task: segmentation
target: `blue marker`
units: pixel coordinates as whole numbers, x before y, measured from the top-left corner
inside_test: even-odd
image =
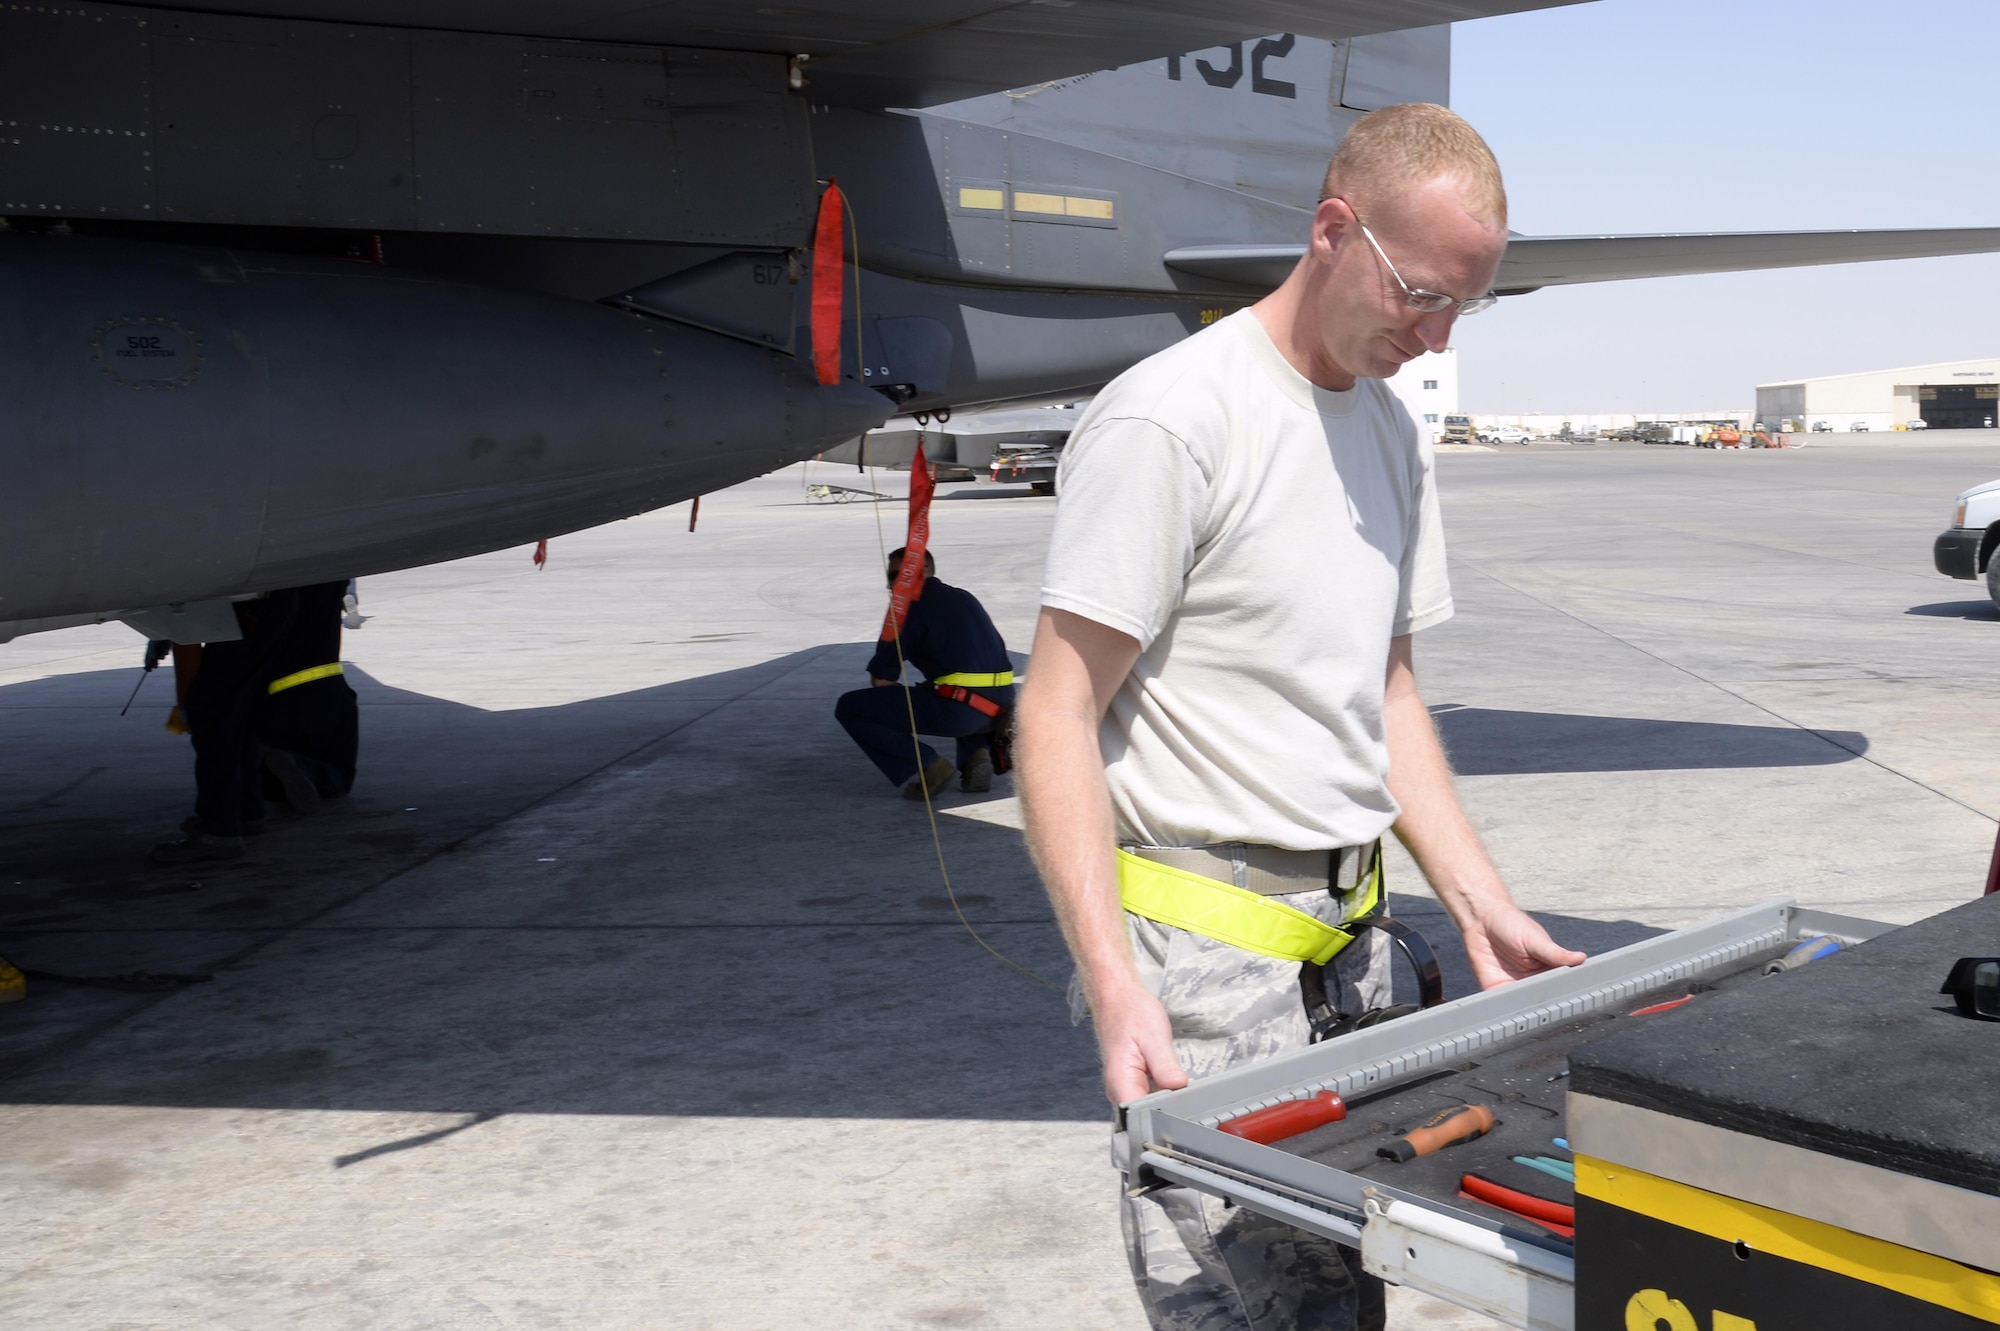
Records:
[[[1566,1162],[1547,1157],[1514,1156],[1510,1158],[1516,1163],[1543,1173],[1569,1184],[1573,1185],[1575,1181],[1574,1167]]]

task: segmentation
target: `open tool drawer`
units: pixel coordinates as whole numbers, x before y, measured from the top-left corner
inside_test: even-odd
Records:
[[[1113,1148],[1129,1188],[1187,1185],[1361,1249],[1367,1270],[1522,1328],[1568,1331],[1574,1324],[1574,1246],[1563,1235],[1462,1195],[1459,1180],[1474,1171],[1551,1200],[1566,1199],[1562,1181],[1511,1162],[1514,1155],[1550,1155],[1554,1138],[1567,1138],[1565,1092],[1568,1051],[1628,1020],[1636,1009],[1695,993],[1764,982],[1763,967],[1803,938],[1824,934],[1851,945],[1889,931],[1890,925],[1811,911],[1779,900],[1592,958],[1579,968],[1547,973],[1127,1104]],[[1284,1101],[1306,1098],[1332,1090],[1348,1104],[1347,1118],[1265,1146],[1224,1132],[1217,1125]],[[1499,1124],[1486,1136],[1398,1165],[1374,1151],[1442,1110],[1467,1104],[1491,1106]]]

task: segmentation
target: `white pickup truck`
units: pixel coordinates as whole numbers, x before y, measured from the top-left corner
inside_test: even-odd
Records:
[[[1505,444],[1526,445],[1534,437],[1530,431],[1518,425],[1499,425],[1490,427],[1478,435],[1485,442],[1492,444]]]
[[[1933,554],[1936,570],[1951,577],[1969,580],[1984,578],[1989,597],[2000,607],[2000,561],[1993,558],[1996,546],[2000,546],[2000,479],[1966,490],[1958,496],[1952,527],[1935,538]]]

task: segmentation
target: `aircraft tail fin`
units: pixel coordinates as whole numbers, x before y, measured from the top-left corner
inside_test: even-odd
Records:
[[[1449,91],[1450,35],[1447,25],[1331,41],[1285,33],[929,108],[930,113],[1065,143],[1305,209],[1315,204],[1327,159],[1347,128],[1365,111],[1405,101],[1446,101]]]

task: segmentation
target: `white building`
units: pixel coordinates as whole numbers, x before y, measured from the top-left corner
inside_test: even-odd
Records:
[[[1886,430],[1920,419],[1932,428],[1990,428],[2000,423],[2000,359],[1986,358],[1757,385],[1757,418],[1772,427],[1791,420],[1800,431],[1823,425],[1841,432],[1859,426],[1872,430]]]
[[[1385,381],[1411,414],[1425,438],[1434,444],[1442,432],[1444,416],[1459,413],[1459,386],[1456,348],[1448,348],[1442,353],[1427,353],[1405,364],[1396,375]]]

